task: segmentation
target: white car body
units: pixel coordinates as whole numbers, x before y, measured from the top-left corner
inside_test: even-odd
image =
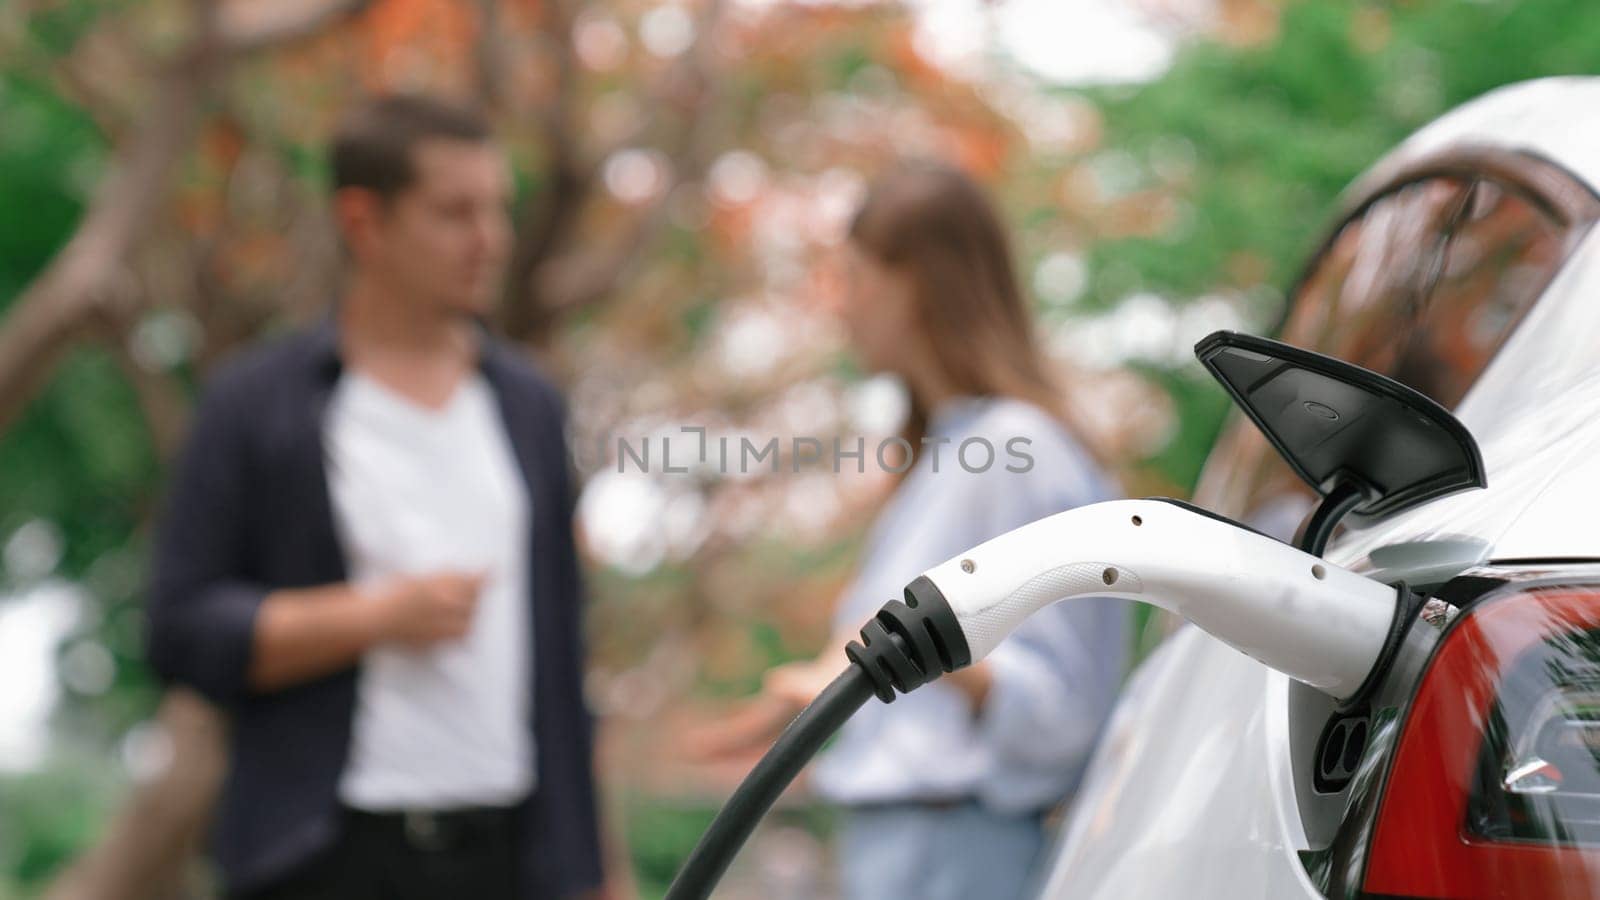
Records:
[[[1333,703],[1191,626],[1169,637],[1131,678],[1042,875],[1042,896],[1050,898],[1287,898],[1323,896],[1300,854],[1328,847],[1347,798],[1312,793],[1306,762]],[[1589,229],[1454,411],[1480,443],[1488,473],[1488,489],[1458,494],[1336,539],[1327,556],[1332,562],[1390,580],[1434,581],[1472,566],[1507,560],[1600,560],[1600,531],[1592,523],[1600,492],[1600,229]],[[1493,147],[1533,156],[1560,167],[1594,192],[1600,185],[1600,78],[1563,78],[1524,83],[1495,91],[1448,114],[1404,143],[1373,169],[1378,174],[1454,147]]]

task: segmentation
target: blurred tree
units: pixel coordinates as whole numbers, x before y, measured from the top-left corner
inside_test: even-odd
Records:
[[[686,476],[619,474],[616,435],[638,442],[673,435],[672,462],[692,461],[696,444],[677,427],[703,424],[710,439],[809,434],[825,441],[891,433],[894,390],[860,380],[810,301],[829,286],[825,262],[867,174],[898,155],[951,156],[990,181],[1018,226],[1018,252],[1077,397],[1135,492],[1183,493],[1192,482],[1226,405],[1186,360],[1188,333],[1220,323],[1269,328],[1287,283],[1350,179],[1423,121],[1501,82],[1589,68],[1600,46],[1585,0],[1294,3],[1230,0],[1174,27],[1201,31],[1160,78],[1145,85],[1071,90],[1041,85],[998,60],[958,77],[928,61],[907,8],[887,4],[614,0],[156,0],[18,0],[0,7],[0,196],[18,224],[0,235],[0,542],[42,522],[62,548],[49,570],[86,586],[93,609],[68,644],[103,648],[116,666],[109,688],[76,692],[62,713],[106,747],[151,712],[157,697],[138,661],[139,536],[198,379],[218,356],[271,328],[317,316],[338,290],[339,256],[324,207],[321,143],[342,106],[365,89],[423,87],[478,99],[495,117],[518,176],[518,236],[501,322],[570,386],[578,452],[589,459],[583,511],[594,593],[595,704],[618,728],[602,762],[622,786],[696,803],[720,788],[647,764],[663,755],[658,726],[681,715],[684,694],[713,698],[747,691],[767,664],[811,651],[827,631],[828,605],[886,480],[852,468],[732,474],[705,463]],[[175,755],[59,889],[64,896],[154,895],[168,888],[199,830],[216,769],[216,716],[175,694],[161,708]],[[78,815],[56,818],[24,852],[30,885],[89,840]],[[14,818],[50,804],[9,802],[29,786],[0,781],[0,833],[28,840]],[[5,593],[20,593],[44,575],[20,573],[6,552]],[[651,842],[652,871],[668,871],[672,839]]]
[[[820,371],[831,390],[842,384],[813,322],[803,354],[752,384],[696,362],[706,345],[735,347],[722,298],[749,295],[752,322],[778,307],[765,292],[798,288],[818,231],[836,232],[864,169],[902,149],[955,152],[991,173],[1009,140],[1004,124],[966,87],[949,83],[910,49],[909,19],[900,9],[776,9],[727,15],[721,3],[441,2],[171,2],[150,4],[53,2],[10,5],[0,16],[11,78],[38,95],[5,94],[7,125],[18,126],[35,106],[58,119],[10,134],[50,177],[16,179],[50,195],[5,274],[13,283],[0,300],[0,422],[7,461],[3,534],[33,522],[59,529],[66,556],[47,569],[90,584],[95,608],[73,641],[111,650],[126,721],[105,723],[112,741],[150,702],[137,648],[138,533],[157,491],[160,464],[179,438],[194,384],[215,359],[270,327],[316,315],[337,292],[338,260],[320,194],[322,141],[344,103],[366,89],[421,88],[475,97],[497,119],[519,176],[518,233],[502,321],[509,334],[543,351],[552,369],[600,402],[583,405],[589,434],[678,413],[757,411],[796,378]],[[763,486],[696,483],[690,492],[726,508],[741,507],[744,525],[688,548],[682,578],[601,580],[618,590],[597,608],[607,640],[599,653],[626,676],[641,657],[676,670],[706,647],[721,648],[710,669],[734,680],[783,649],[771,627],[757,646],[741,636],[766,610],[718,608],[759,570],[792,591],[808,568],[771,537],[745,552],[750,523],[794,500],[791,478]],[[179,863],[194,845],[217,774],[217,718],[193,697],[176,691],[161,707],[155,769],[101,843],[54,886],[58,896],[158,895],[173,889]],[[607,614],[663,587],[666,635]],[[892,110],[911,133],[894,135],[864,125]],[[113,698],[96,688],[74,705],[109,713]],[[48,855],[29,855],[33,873],[50,869]],[[790,153],[779,173],[765,158]]]
[[[1272,329],[1281,311],[1282,296],[1335,214],[1339,192],[1390,147],[1441,113],[1502,84],[1544,76],[1592,72],[1600,51],[1600,28],[1580,0],[1421,0],[1409,3],[1274,3],[1234,0],[1223,5],[1211,39],[1187,45],[1164,76],[1141,87],[1086,91],[1104,117],[1104,144],[1075,162],[1043,160],[1055,172],[1088,247],[1088,277],[1080,308],[1110,310],[1143,293],[1181,306],[1204,298],[1227,297],[1255,329]],[[1138,358],[1132,360],[1163,383],[1177,402],[1179,434],[1140,468],[1181,491],[1190,488],[1227,406],[1213,390],[1195,390],[1198,374],[1180,345],[1181,364]]]

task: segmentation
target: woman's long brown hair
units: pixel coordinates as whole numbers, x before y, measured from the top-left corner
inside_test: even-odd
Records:
[[[1032,316],[1020,288],[1005,227],[980,186],[962,171],[940,163],[907,163],[875,180],[849,228],[851,241],[875,259],[912,277],[919,323],[948,382],[963,395],[1012,397],[1034,404],[1059,421],[1093,455],[1094,449],[1076,424],[1050,375],[1035,336]],[[912,390],[911,411],[902,435],[918,453],[929,423],[930,409]]]

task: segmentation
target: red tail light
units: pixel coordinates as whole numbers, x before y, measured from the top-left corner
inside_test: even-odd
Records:
[[[1406,716],[1375,823],[1363,885],[1368,894],[1421,898],[1586,898],[1600,896],[1600,587],[1533,589],[1488,600],[1466,612],[1440,643]]]

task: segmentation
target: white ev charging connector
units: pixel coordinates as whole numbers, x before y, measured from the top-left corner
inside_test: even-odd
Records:
[[[1179,614],[1212,635],[1270,667],[1339,699],[1348,699],[1364,683],[1387,639],[1396,606],[1396,589],[1327,563],[1301,550],[1190,507],[1159,500],[1120,500],[1085,506],[1040,519],[984,543],[928,571],[910,590],[920,594],[936,591],[953,612],[974,661],[981,659],[1034,612],[1054,602],[1082,596],[1111,596],[1145,602]]]
[[[759,818],[828,737],[875,694],[884,702],[984,657],[1034,612],[1052,603],[1078,597],[1114,596],[1149,603],[1181,615],[1212,635],[1269,666],[1343,701],[1364,693],[1398,631],[1400,599],[1396,589],[1324,562],[1318,557],[1201,510],[1170,500],[1121,500],[1076,508],[1028,524],[984,543],[927,571],[905,588],[905,599],[887,602],[845,651],[852,664],[797,717],[742,783],[703,836],[666,895],[669,900],[707,897]]]

